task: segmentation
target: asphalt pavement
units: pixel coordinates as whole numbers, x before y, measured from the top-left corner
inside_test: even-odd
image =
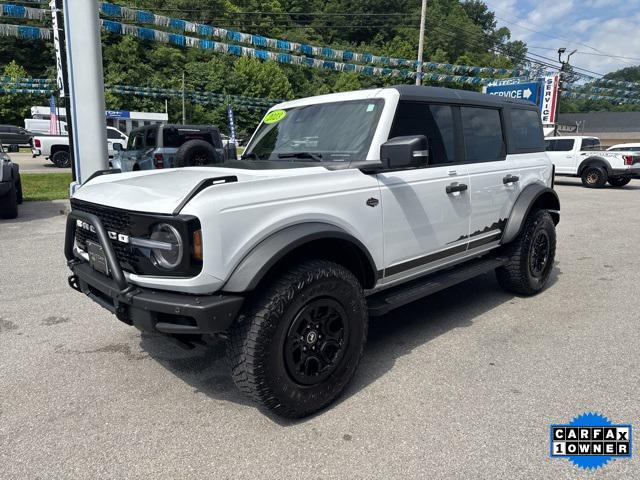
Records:
[[[64,202],[24,204],[19,219],[0,223],[0,479],[119,478],[247,478],[284,479],[346,478],[515,479],[640,478],[640,454],[635,446],[631,460],[614,460],[596,473],[586,473],[565,460],[549,459],[549,425],[566,422],[586,411],[599,411],[616,423],[632,423],[640,436],[640,255],[640,180],[623,189],[586,190],[573,178],[556,185],[562,204],[562,219],[558,229],[557,262],[549,288],[534,298],[518,298],[500,290],[491,274],[474,279],[372,321],[368,346],[356,377],[340,401],[322,413],[301,421],[285,421],[259,410],[236,391],[225,366],[222,342],[187,352],[159,337],[142,335],[66,285],[67,271],[63,254]]]
[[[42,156],[33,158],[31,153],[25,153],[10,153],[9,155],[13,162],[19,165],[21,173],[56,173],[71,172],[71,168],[58,168],[49,160]]]

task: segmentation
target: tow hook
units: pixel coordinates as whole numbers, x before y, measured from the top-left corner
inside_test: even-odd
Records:
[[[71,288],[81,293],[83,293],[79,284],[78,277],[75,275],[70,275],[68,278],[68,283]]]

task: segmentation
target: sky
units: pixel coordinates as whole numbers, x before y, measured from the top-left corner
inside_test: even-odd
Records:
[[[524,40],[529,48],[529,53],[551,58],[558,60],[557,49],[565,46],[568,53],[577,48],[570,61],[572,65],[603,74],[623,68],[640,64],[640,0],[484,0],[495,13],[499,26],[508,27],[512,33],[512,40]]]

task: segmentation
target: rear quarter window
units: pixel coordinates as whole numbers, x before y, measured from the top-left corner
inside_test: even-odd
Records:
[[[545,151],[545,144],[540,115],[537,110],[521,109],[510,109],[511,129],[511,143],[512,147],[516,153],[539,152]]]

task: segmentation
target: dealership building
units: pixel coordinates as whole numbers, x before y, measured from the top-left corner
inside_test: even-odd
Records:
[[[558,119],[559,129],[559,135],[577,135],[592,136],[600,138],[602,145],[608,147],[616,144],[625,143],[640,143],[640,112],[593,112],[585,113],[560,114]]]
[[[168,113],[142,112],[115,110],[111,110],[105,112],[107,126],[111,126],[128,135],[133,129],[156,123],[161,123],[166,124],[168,121]],[[36,106],[31,108],[31,115],[33,120],[49,120],[51,115],[51,107]],[[66,122],[66,110],[63,108],[58,108],[58,117],[62,122]],[[25,122],[25,126],[29,128],[28,122]]]

